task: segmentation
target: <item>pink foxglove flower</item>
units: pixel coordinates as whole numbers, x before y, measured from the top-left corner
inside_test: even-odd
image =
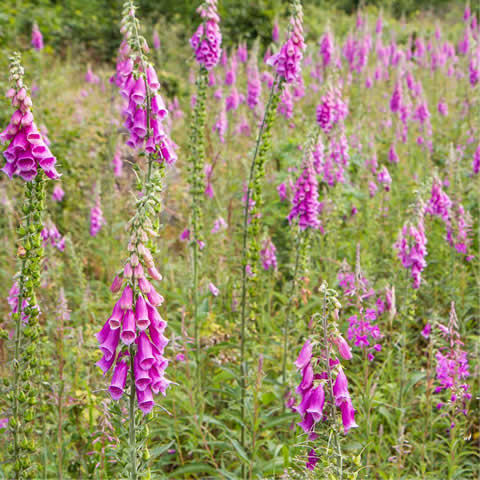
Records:
[[[222,230],[225,230],[227,227],[228,226],[223,217],[219,217],[215,220],[213,228],[211,229],[211,233],[213,234],[217,233]]]
[[[11,179],[13,175],[17,175],[26,181],[32,181],[37,175],[39,166],[48,177],[55,180],[60,176],[55,167],[56,160],[35,123],[32,111],[32,101],[23,82],[23,68],[18,57],[12,57],[11,64],[11,79],[14,83],[14,87],[8,90],[7,95],[16,109],[11,118],[8,126],[0,135],[0,143],[10,143],[3,153],[6,163],[2,170]]]
[[[95,237],[106,223],[105,219],[104,219],[100,201],[100,196],[97,196],[96,202],[90,213],[90,236]]]
[[[219,290],[211,281],[208,286],[209,289],[213,296],[215,296],[215,297],[219,295]]]
[[[44,48],[43,37],[36,22],[33,25],[32,32],[32,36],[31,43],[33,47],[36,51],[40,51]]]
[[[62,188],[59,184],[56,184],[54,187],[52,194],[52,199],[57,202],[61,202],[63,200],[65,193]]]

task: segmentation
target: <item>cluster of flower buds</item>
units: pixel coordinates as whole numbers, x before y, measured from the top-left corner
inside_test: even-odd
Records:
[[[197,10],[203,20],[190,40],[191,46],[194,50],[197,62],[208,70],[210,70],[218,64],[222,53],[221,46],[222,38],[219,26],[220,19],[217,12],[217,0],[206,0]]]
[[[262,265],[265,271],[272,269],[273,271],[277,271],[277,265],[276,248],[272,241],[270,237],[265,237],[260,254]]]
[[[147,215],[153,213],[153,206],[156,202],[155,197],[160,187],[153,185],[137,203],[137,213],[129,223],[131,234],[128,249],[130,253],[122,271],[115,278],[110,289],[115,293],[122,290],[122,294],[116,303],[110,316],[97,336],[103,356],[97,364],[105,373],[115,364],[109,392],[114,400],[120,399],[123,395],[129,368],[133,368],[138,405],[144,413],[150,412],[154,406],[154,394],[162,393],[164,395],[170,382],[163,376],[169,361],[163,356],[168,340],[163,334],[167,325],[156,308],[163,304],[164,299],[157,291],[149,279],[159,281],[163,278],[155,266],[152,254],[148,246],[149,236],[154,234],[151,221]],[[117,353],[120,340],[122,345]]]
[[[413,281],[413,289],[419,289],[421,282],[421,274],[427,264],[425,258],[427,254],[427,239],[425,235],[424,228],[423,215],[420,215],[417,226],[415,226],[409,222],[404,225],[395,246],[398,251],[398,257],[401,261],[404,268],[411,270],[411,274]]]
[[[44,48],[43,37],[41,32],[38,27],[37,23],[34,23],[32,29],[32,34],[31,43],[33,47],[36,51],[40,51]]]
[[[51,152],[35,123],[32,111],[32,101],[23,82],[24,70],[20,63],[20,57],[15,52],[10,59],[10,79],[15,86],[8,90],[6,96],[12,101],[12,105],[17,109],[13,114],[9,124],[5,130],[0,133],[0,143],[10,142],[8,147],[3,153],[6,163],[2,170],[11,179],[13,175],[17,175],[26,181],[30,181],[35,178],[38,172],[38,165],[50,179],[57,179],[59,175],[55,167],[56,159]]]
[[[158,162],[175,163],[176,157],[172,144],[162,124],[168,113],[162,98],[158,92],[160,85],[154,66],[147,60],[145,54],[148,50],[146,40],[138,34],[139,24],[135,16],[135,7],[127,2],[124,12],[121,30],[124,35],[124,40],[121,45],[115,75],[110,79],[119,87],[121,95],[129,102],[123,112],[125,117],[125,126],[130,134],[127,145],[134,149],[139,149],[153,156]]]

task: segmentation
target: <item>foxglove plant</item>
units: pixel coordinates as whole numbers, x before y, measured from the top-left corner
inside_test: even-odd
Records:
[[[33,47],[37,52],[43,49],[44,48],[43,37],[41,32],[36,22],[33,25],[32,32],[32,36],[31,43]]]
[[[122,292],[114,307],[111,315],[96,336],[103,356],[97,363],[105,375],[113,366],[113,373],[109,391],[112,398],[117,401],[123,396],[125,389],[129,387],[129,435],[128,439],[129,461],[129,477],[136,480],[141,475],[139,458],[148,458],[148,452],[142,440],[142,448],[137,443],[137,437],[144,437],[143,422],[137,423],[135,403],[145,416],[155,406],[154,395],[160,393],[165,394],[170,382],[165,376],[165,370],[169,363],[163,354],[168,341],[164,334],[166,323],[156,309],[165,301],[152,284],[151,280],[159,281],[163,278],[155,266],[152,253],[153,244],[150,238],[156,235],[156,223],[153,219],[161,209],[160,196],[162,192],[166,165],[175,161],[170,149],[171,141],[164,132],[160,122],[159,107],[163,102],[157,91],[159,87],[155,70],[146,57],[146,39],[139,34],[140,27],[132,0],[127,0],[124,5],[121,31],[126,36],[121,48],[123,58],[117,66],[117,79],[122,86],[123,92],[130,100],[131,111],[127,113],[127,121],[141,116],[138,122],[130,127],[131,136],[127,144],[131,144],[131,139],[135,137],[135,146],[144,152],[148,163],[141,194],[136,202],[135,214],[126,226],[129,233],[128,256],[121,271],[117,273],[111,288],[112,292]],[[162,107],[163,117],[167,114],[166,108]],[[154,165],[160,165],[154,171]]]
[[[205,0],[197,10],[203,20],[190,40],[199,67],[199,71],[196,82],[196,100],[190,123],[189,154],[189,180],[191,198],[190,239],[190,245],[192,249],[193,265],[193,283],[192,287],[193,301],[193,321],[195,345],[195,353],[198,379],[200,379],[200,329],[198,315],[198,297],[199,255],[204,244],[202,218],[202,207],[204,180],[206,104],[206,95],[208,80],[208,74],[218,63],[222,54],[221,45],[222,38],[219,25],[220,19],[217,12],[217,0]],[[221,139],[223,135],[224,124],[219,129]]]
[[[240,411],[241,425],[241,447],[246,448],[246,430],[245,421],[247,378],[248,372],[246,359],[247,293],[247,278],[249,286],[248,293],[250,308],[249,317],[254,318],[259,308],[254,300],[257,289],[257,266],[259,259],[260,246],[258,242],[260,231],[261,210],[263,201],[262,190],[262,181],[265,175],[265,165],[270,145],[273,124],[279,101],[285,83],[293,83],[300,73],[301,61],[305,47],[303,36],[303,12],[300,0],[292,0],[290,26],[285,44],[281,48],[279,53],[269,58],[267,63],[275,68],[275,76],[271,85],[270,95],[259,130],[250,168],[244,201],[242,256],[242,279],[240,337],[240,377],[241,399]],[[242,466],[242,475],[246,475],[246,469]]]
[[[301,416],[302,420],[298,424],[307,436],[307,441],[314,442],[318,440],[319,436],[317,432],[319,425],[324,425],[334,435],[336,451],[332,454],[337,458],[334,478],[343,478],[343,455],[341,450],[340,431],[338,418],[339,413],[345,436],[353,428],[359,427],[355,421],[355,411],[348,387],[348,381],[340,362],[339,357],[349,361],[352,357],[350,348],[344,338],[340,335],[337,324],[338,316],[338,311],[341,307],[334,290],[328,289],[324,282],[320,288],[323,299],[323,312],[313,315],[321,317],[318,334],[312,334],[305,342],[295,362],[296,368],[302,372],[302,379],[296,390],[300,397],[300,402],[290,408]],[[313,447],[309,452],[306,468],[313,471],[320,459]],[[328,471],[331,467],[329,458],[325,458],[321,460],[325,467],[324,472]]]
[[[90,235],[95,238],[105,224],[106,222],[103,216],[103,212],[102,212],[100,195],[98,193],[97,195],[95,203],[90,212]]]
[[[10,474],[14,479],[38,478],[37,466],[34,461],[36,449],[34,434],[34,425],[38,408],[33,407],[41,395],[38,383],[41,377],[41,367],[44,360],[34,355],[43,341],[38,319],[40,312],[36,301],[35,290],[39,285],[43,252],[41,234],[45,195],[44,187],[45,179],[44,172],[53,179],[59,176],[54,167],[55,159],[45,145],[33,119],[33,115],[31,111],[32,103],[23,80],[24,71],[18,54],[14,53],[10,58],[10,77],[13,87],[7,92],[7,96],[18,109],[14,114],[7,129],[1,134],[2,141],[11,140],[10,145],[4,155],[8,162],[3,171],[11,178],[15,172],[25,181],[25,190],[22,223],[17,232],[22,242],[18,249],[18,257],[22,265],[11,293],[12,317],[15,324],[13,355],[13,382],[6,380],[5,384],[8,388],[7,398],[11,403],[8,426],[13,438],[8,447],[8,453],[12,460],[13,470]],[[37,162],[41,164],[41,170],[37,171]]]
[[[312,233],[321,228],[319,217],[321,205],[318,199],[318,184],[313,164],[313,151],[319,135],[319,130],[316,126],[309,135],[303,149],[304,153],[302,171],[295,184],[291,210],[287,218],[290,223],[294,222],[295,227],[295,265],[284,322],[283,343],[282,383],[286,387],[286,368],[287,362],[291,311],[296,299],[298,278],[303,276],[307,269],[308,255]]]

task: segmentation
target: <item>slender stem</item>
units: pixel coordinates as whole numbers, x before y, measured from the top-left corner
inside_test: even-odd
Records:
[[[297,278],[299,267],[300,254],[302,243],[302,232],[298,230],[296,241],[296,250],[295,261],[294,274],[291,286],[285,319],[284,324],[284,337],[283,350],[282,373],[282,385],[286,388],[286,365],[287,361],[288,341],[288,336],[290,316],[292,307],[296,293],[297,282]],[[283,403],[283,412],[285,412],[285,402],[281,402]]]
[[[130,480],[137,480],[137,463],[136,440],[135,404],[135,397],[136,391],[135,386],[134,363],[134,353],[132,345],[129,346],[130,360],[130,380],[129,411],[129,445],[130,467]]]
[[[277,85],[278,74],[276,74],[265,111],[257,139],[255,149],[250,168],[244,211],[243,226],[242,257],[242,280],[241,305],[240,363],[241,373],[240,381],[241,385],[241,446],[245,448],[246,433],[245,420],[246,382],[247,372],[248,374],[245,356],[246,338],[246,306],[247,266],[248,225],[249,211],[249,207],[251,195],[251,187],[256,167],[256,162],[262,137],[266,126],[267,117],[271,108]],[[242,463],[242,477],[245,478],[246,471]]]

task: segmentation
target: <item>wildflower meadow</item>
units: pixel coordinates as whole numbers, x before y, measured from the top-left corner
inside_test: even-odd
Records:
[[[179,479],[472,480],[480,478],[479,357],[480,283],[480,4],[474,1],[364,2],[308,0],[221,1],[79,0],[9,0],[0,7],[0,315],[0,479],[118,480]]]

